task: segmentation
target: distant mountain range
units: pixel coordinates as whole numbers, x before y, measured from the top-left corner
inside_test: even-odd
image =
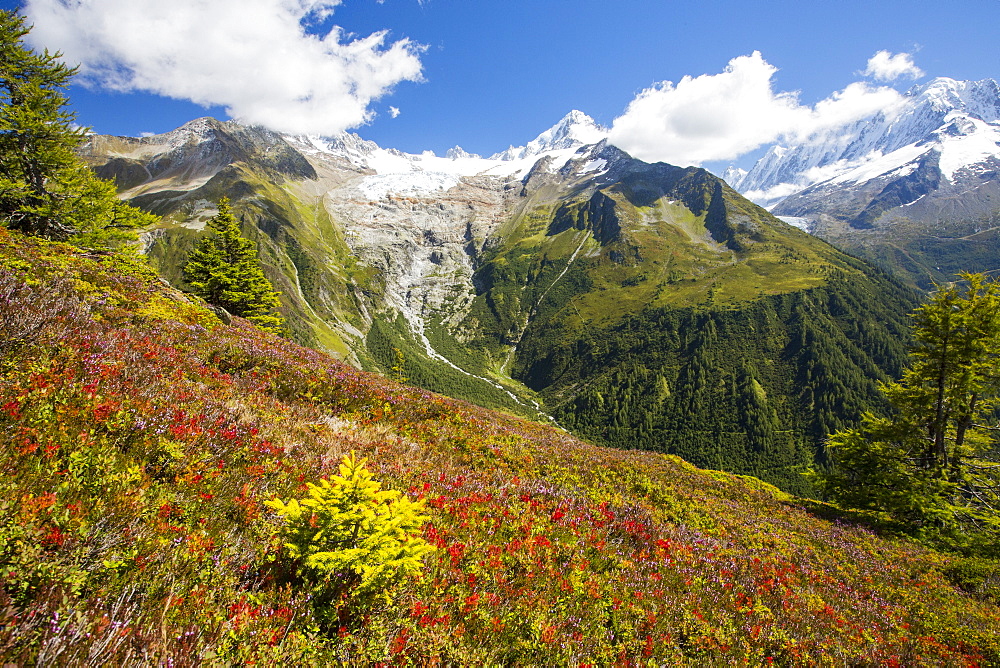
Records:
[[[877,383],[900,373],[913,294],[893,280],[757,207],[704,169],[645,163],[606,143],[603,132],[588,116],[574,111],[533,141],[485,159],[455,148],[446,156],[405,154],[346,133],[333,137],[288,136],[232,122],[198,119],[170,133],[142,138],[91,136],[83,154],[100,175],[115,179],[124,198],[164,217],[144,238],[148,255],[167,281],[183,286],[180,268],[220,197],[229,196],[277,289],[294,338],[367,368],[455,397],[560,424],[598,443],[676,453],[699,465],[751,474],[804,494],[809,487],[799,472],[821,458],[821,439],[880,402]]]
[[[733,187],[779,216],[843,248],[885,265],[915,285],[928,289],[935,282],[952,280],[956,271],[1000,271],[1000,87],[992,78],[975,82],[938,78],[909,90],[903,104],[796,146],[774,146],[747,172],[731,169],[723,176]]]

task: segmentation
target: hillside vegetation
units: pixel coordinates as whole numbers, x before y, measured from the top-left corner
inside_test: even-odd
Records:
[[[700,470],[671,455],[595,447],[560,431],[396,384],[254,328],[238,318],[226,326],[196,302],[165,286],[142,262],[112,252],[89,252],[0,230],[0,661],[13,664],[124,665],[225,663],[394,665],[493,664],[526,665],[984,665],[1000,663],[1000,615],[995,591],[967,562],[850,522],[833,508],[796,499],[754,479]],[[424,502],[422,538],[435,547],[419,571],[341,617],[326,615],[278,537],[282,520],[264,502],[305,496],[307,485],[333,475],[345,454],[368,457],[368,469],[386,488]]]
[[[545,407],[563,427],[601,444],[677,454],[700,466],[756,476],[795,494],[813,494],[801,472],[825,464],[821,441],[832,431],[856,424],[864,411],[885,409],[877,384],[900,376],[909,334],[906,314],[916,305],[916,295],[885,274],[774,218],[704,170],[619,159],[607,184],[587,184],[571,196],[539,177],[527,180],[528,204],[488,245],[476,275],[479,291],[466,324],[465,338],[541,397]]]

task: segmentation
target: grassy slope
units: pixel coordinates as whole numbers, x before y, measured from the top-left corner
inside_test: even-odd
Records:
[[[143,204],[168,214],[153,235],[149,255],[154,265],[173,285],[183,285],[181,268],[200,234],[182,224],[189,222],[191,205],[184,202],[217,202],[222,196],[232,194],[236,197],[236,211],[243,222],[244,233],[256,242],[267,276],[282,294],[283,309],[294,337],[299,341],[328,350],[345,359],[360,351],[341,328],[329,323],[343,323],[357,331],[364,327],[358,305],[358,292],[372,289],[372,277],[350,257],[341,229],[320,205],[305,205],[292,190],[281,186],[283,178],[253,170],[243,163],[220,172],[201,188],[174,202],[157,202],[155,198]]]
[[[485,289],[475,304],[469,327],[471,335],[481,329],[483,345],[502,360],[497,343],[518,341],[535,329],[560,329],[565,339],[551,344],[564,346],[582,331],[610,327],[647,308],[736,308],[762,297],[800,291],[825,284],[832,273],[862,274],[855,263],[822,241],[782,223],[738,195],[702,170],[640,164],[616,183],[595,193],[589,190],[574,201],[571,194],[544,186],[533,192],[522,209],[497,234],[477,272],[477,280]],[[614,201],[614,213],[586,211],[588,198]],[[613,218],[622,233],[599,242],[598,231]],[[567,212],[578,221],[576,226],[558,226],[553,222]]]
[[[228,328],[157,281],[151,272],[114,256],[94,256],[0,232],[0,574],[0,661],[18,663],[191,665],[208,661],[276,664],[456,661],[460,663],[726,665],[735,663],[969,665],[1000,662],[1000,608],[960,592],[942,576],[951,559],[906,541],[881,538],[865,528],[820,519],[801,502],[755,480],[699,470],[672,456],[594,447],[554,430],[392,383],[239,323]],[[351,450],[367,455],[378,480],[429,503],[424,536],[439,548],[426,561],[422,579],[403,582],[350,627],[320,630],[305,594],[281,563],[274,518],[261,501],[303,493],[305,483],[333,473],[341,455]]]
[[[478,277],[490,290],[478,303],[480,320],[489,321],[488,308],[499,321],[524,319],[534,310],[533,319],[544,319],[545,310],[560,310],[559,317],[580,327],[614,323],[647,307],[735,307],[763,296],[789,293],[823,285],[831,272],[844,271],[861,274],[857,264],[825,243],[774,218],[727,187],[714,191],[721,182],[702,170],[676,168],[665,165],[642,165],[645,169],[624,176],[620,182],[598,192],[614,202],[614,215],[622,232],[616,238],[599,243],[592,228],[601,224],[586,214],[579,215],[580,226],[554,230],[552,222],[568,194],[543,188],[531,197],[522,212],[499,231],[492,252],[484,258]],[[574,277],[588,289],[560,294],[560,283],[573,281]],[[582,200],[569,199],[571,210],[584,207],[589,190]],[[578,248],[579,252],[566,275],[567,261]],[[499,298],[502,308],[489,300]]]

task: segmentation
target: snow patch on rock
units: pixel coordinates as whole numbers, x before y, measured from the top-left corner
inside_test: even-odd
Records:
[[[374,200],[379,200],[391,194],[400,195],[424,196],[446,191],[457,185],[461,181],[457,175],[439,172],[413,171],[404,173],[377,174],[363,177],[358,187],[367,198]]]

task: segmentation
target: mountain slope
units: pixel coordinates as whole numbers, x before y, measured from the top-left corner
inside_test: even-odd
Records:
[[[800,493],[808,492],[800,472],[813,463],[827,430],[852,423],[877,395],[876,382],[899,374],[911,294],[824,243],[770,216],[703,170],[645,164],[604,143],[582,144],[600,130],[577,111],[522,149],[486,160],[454,150],[451,158],[402,154],[346,134],[333,138],[288,137],[210,120],[198,121],[165,136],[137,140],[93,137],[86,156],[103,173],[117,174],[125,196],[166,216],[164,225],[149,234],[149,257],[176,284],[181,262],[215,199],[227,193],[243,216],[245,233],[258,241],[269,274],[285,295],[286,313],[298,341],[332,350],[349,361],[456,397],[540,419],[555,419],[602,443],[678,452],[695,462],[759,476]],[[768,335],[747,346],[747,331],[724,324],[750,319]],[[703,436],[680,443],[673,435],[693,424]],[[707,318],[723,329],[720,337],[702,341]],[[675,323],[668,328],[653,328],[640,343],[626,332],[647,330],[660,321]],[[594,410],[605,400],[617,401],[618,411]],[[720,396],[702,401],[705,384]],[[720,446],[712,439],[715,432],[728,434]]]
[[[0,230],[0,570],[0,659],[6,664],[122,665],[455,663],[508,665],[650,663],[659,665],[808,664],[837,661],[853,665],[990,665],[1000,661],[1000,612],[983,585],[983,563],[942,555],[905,540],[881,538],[829,507],[795,499],[755,480],[696,469],[675,457],[594,447],[552,429],[399,385],[235,321],[229,326],[132,259],[28,239]],[[423,562],[422,577],[402,580],[368,605],[335,618],[310,596],[278,538],[279,520],[262,502],[305,495],[306,484],[334,474],[343,453],[365,455],[377,480],[427,504],[423,537],[437,548]]]
[[[694,463],[752,475],[801,493],[809,492],[800,472],[814,463],[825,435],[858,419],[863,411],[881,404],[876,383],[899,375],[912,296],[888,278],[755,207],[704,170],[640,163],[611,147],[565,165],[557,179],[544,171],[526,180],[527,201],[485,252],[475,278],[480,291],[461,332],[487,356],[538,393],[561,424],[600,443],[678,453]],[[606,171],[598,178],[573,173],[573,166],[603,160]]]
[[[530,145],[526,159],[483,159],[455,151],[454,158],[411,156],[382,148],[347,133],[334,138],[282,137],[274,145],[275,134],[203,118],[165,135],[140,139],[93,137],[83,153],[100,174],[116,178],[126,198],[167,217],[162,227],[147,234],[149,256],[171,282],[180,283],[179,267],[217,199],[227,193],[244,216],[244,232],[259,244],[266,271],[285,296],[290,325],[297,340],[331,350],[363,367],[390,370],[403,354],[406,376],[428,387],[531,415],[539,415],[528,391],[507,379],[493,377],[474,363],[465,371],[459,370],[432,347],[434,322],[460,316],[473,291],[470,274],[477,249],[505,215],[519,189],[519,179],[542,157],[564,163],[580,144],[572,138],[581,115],[568,115],[548,145],[544,137]],[[455,342],[444,340],[437,343],[447,347]]]
[[[951,279],[958,270],[982,271],[1000,268],[996,261],[998,244],[995,229],[1000,209],[1000,88],[993,79],[973,82],[939,78],[910,90],[901,106],[860,121],[829,136],[816,138],[796,147],[774,147],[747,173],[729,172],[732,185],[779,215],[842,247],[883,263],[922,288]]]

